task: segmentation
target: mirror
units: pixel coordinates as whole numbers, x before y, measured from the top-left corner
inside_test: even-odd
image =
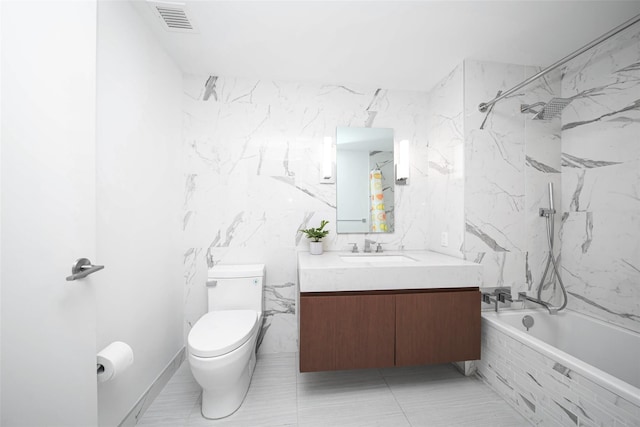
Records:
[[[336,138],[336,157],[337,233],[388,233],[394,231],[394,152],[393,129],[377,128],[360,128],[338,127]]]

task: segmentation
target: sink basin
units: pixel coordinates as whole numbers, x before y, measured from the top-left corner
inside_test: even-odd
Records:
[[[412,258],[402,255],[357,255],[341,255],[340,257],[343,261],[353,263],[400,263],[415,262],[416,260]]]

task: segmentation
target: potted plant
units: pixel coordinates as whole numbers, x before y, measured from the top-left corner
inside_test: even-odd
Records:
[[[310,253],[314,255],[319,255],[323,253],[323,248],[321,239],[327,236],[330,230],[324,230],[324,228],[330,221],[322,220],[319,228],[310,228],[298,230],[305,234],[308,238],[313,240],[310,243]]]

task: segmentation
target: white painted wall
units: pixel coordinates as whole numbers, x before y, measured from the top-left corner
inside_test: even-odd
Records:
[[[1,294],[2,284],[2,244],[0,244],[0,331],[2,327],[2,298]],[[2,46],[2,32],[1,30],[3,13],[2,12],[3,9],[2,2],[0,2],[0,46]],[[0,339],[0,378],[2,378],[2,342]],[[0,132],[0,166],[2,163],[2,132]],[[0,129],[2,129],[3,122],[2,109],[2,102],[0,102]],[[2,387],[0,385],[0,419],[2,419],[2,395],[1,391]],[[0,196],[0,224],[2,223],[2,199]],[[0,61],[0,83],[2,80],[2,73],[1,58]],[[0,84],[0,101],[2,98],[2,84]],[[2,228],[0,225],[0,243],[2,241]],[[0,190],[2,187],[2,175],[0,172]]]
[[[97,350],[116,340],[127,342],[134,349],[135,364],[119,378],[111,382],[99,384],[98,393],[100,426],[118,425],[166,366],[183,346],[182,331],[183,305],[179,215],[181,205],[180,144],[182,81],[181,72],[159,46],[145,24],[129,2],[100,2],[98,10],[97,146],[97,253],[99,262],[106,265],[102,282],[97,290],[98,304]]]

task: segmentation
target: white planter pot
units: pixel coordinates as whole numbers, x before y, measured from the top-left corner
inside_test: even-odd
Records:
[[[317,242],[311,241],[310,244],[310,254],[315,255],[321,255],[323,252],[323,242]]]

